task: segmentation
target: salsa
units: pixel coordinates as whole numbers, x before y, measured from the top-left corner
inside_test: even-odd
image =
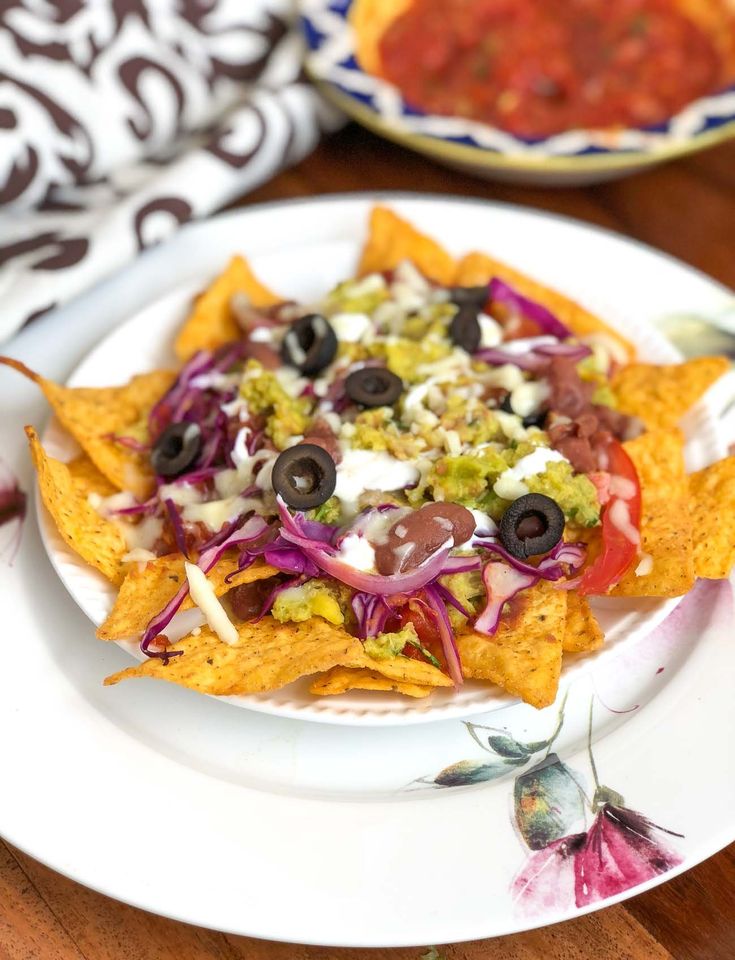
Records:
[[[655,125],[669,118],[690,102],[717,89],[723,81],[723,62],[712,38],[668,0],[417,0],[388,27],[379,44],[383,75],[400,89],[408,102],[428,112],[465,117],[492,125],[523,138],[540,138],[577,128],[633,127]]]

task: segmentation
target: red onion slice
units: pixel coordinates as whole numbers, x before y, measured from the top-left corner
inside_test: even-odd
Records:
[[[571,331],[549,310],[541,304],[522,295],[511,285],[497,276],[490,281],[488,288],[488,295],[491,302],[498,303],[508,307],[512,312],[537,324],[541,330],[562,340],[572,336]]]
[[[441,574],[451,549],[451,544],[447,544],[436,551],[422,564],[410,573],[386,576],[363,572],[347,565],[336,558],[334,548],[323,542],[315,542],[303,534],[298,520],[290,514],[283,499],[278,495],[277,501],[280,518],[282,522],[281,536],[297,546],[323,571],[337,580],[362,592],[384,596],[390,596],[401,593],[410,593],[424,586]]]
[[[492,561],[485,566],[483,573],[483,581],[486,588],[488,600],[484,609],[474,624],[474,631],[492,636],[496,632],[499,625],[504,605],[521,591],[534,585],[541,579],[537,574],[521,571],[505,563]]]
[[[444,656],[446,660],[449,674],[456,687],[463,685],[463,676],[459,652],[456,644],[456,640],[444,601],[434,587],[430,585],[424,589],[425,599],[434,616],[442,644]]]

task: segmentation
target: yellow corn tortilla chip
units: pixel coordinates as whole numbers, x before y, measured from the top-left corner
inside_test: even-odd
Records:
[[[694,565],[697,578],[723,579],[728,577],[735,563],[735,457],[731,456],[689,476],[690,507],[694,537]]]
[[[142,634],[150,620],[172,599],[186,579],[183,555],[170,554],[148,562],[141,569],[138,564],[133,565],[124,580],[113,607],[107,618],[97,631],[97,638],[104,640],[116,640],[133,638]],[[227,576],[237,570],[238,551],[230,551],[223,556],[207,576],[217,596],[221,596],[235,586],[271,577],[279,572],[266,564],[256,563],[234,575],[230,583],[224,582]],[[191,597],[187,596],[181,606],[181,611],[193,608]]]
[[[612,340],[629,359],[635,356],[635,347],[624,337],[591,312],[564,295],[539,283],[514,268],[484,254],[475,252],[466,255],[458,263],[453,283],[464,286],[474,286],[486,283],[495,276],[514,286],[521,294],[544,305],[579,338],[598,336],[601,342]]]
[[[457,641],[464,674],[467,678],[491,680],[513,695],[538,708],[547,706],[555,701],[562,661],[562,645],[565,629],[567,594],[543,582],[521,594],[510,604],[511,610],[502,619],[496,635],[488,636],[472,631],[458,635]]]
[[[650,430],[663,430],[676,427],[682,417],[729,368],[729,361],[723,356],[696,358],[679,364],[667,365],[633,364],[623,368],[615,375],[611,385],[621,412],[640,418]]]
[[[365,690],[394,692],[416,698],[425,698],[433,691],[432,687],[390,679],[374,671],[366,669],[353,669],[337,666],[314,680],[309,688],[309,692],[315,695],[322,696],[338,695],[356,689]]]
[[[610,592],[612,596],[635,597],[675,597],[685,593],[694,585],[694,558],[688,486],[684,462],[684,442],[682,433],[677,429],[651,431],[623,444],[637,470],[641,487],[642,501],[640,550],[652,558],[653,565],[650,573],[638,577],[635,572],[639,562],[635,560],[620,582]]]
[[[0,363],[10,366],[38,384],[62,425],[74,438],[97,467],[118,490],[128,490],[140,499],[145,499],[152,490],[153,478],[146,457],[110,439],[110,435],[131,436],[142,443],[149,440],[147,421],[150,410],[172,385],[175,379],[174,372],[159,370],[136,376],[123,386],[104,388],[72,388],[59,385],[42,377],[17,360],[0,356]]]
[[[383,659],[374,659],[368,656],[360,645],[359,654],[349,662],[341,665],[365,669],[379,674],[392,681],[419,684],[433,687],[442,686],[452,686],[452,680],[438,668],[427,662],[400,656]]]
[[[73,485],[86,499],[91,492],[105,498],[111,496],[118,492],[116,487],[97,468],[86,454],[81,454],[66,464],[72,479]]]
[[[427,277],[441,284],[450,285],[455,272],[455,261],[437,242],[416,230],[413,226],[385,207],[377,206],[371,211],[368,236],[358,268],[358,276],[393,269],[403,260],[409,260]]]
[[[281,302],[283,298],[275,294],[259,281],[244,258],[238,255],[232,258],[226,268],[196,300],[192,311],[177,335],[174,346],[176,356],[183,360],[187,359],[199,350],[205,349],[212,350],[230,341],[239,339],[243,334],[231,312],[230,303],[233,294],[244,293],[255,307],[269,306]]]
[[[354,32],[356,57],[362,69],[377,76],[382,74],[381,58],[379,51],[380,40],[391,23],[405,12],[412,4],[414,0],[354,0],[350,8],[349,16]]]
[[[231,695],[263,692],[280,688],[303,676],[324,672],[337,665],[351,665],[363,655],[361,642],[343,630],[322,620],[283,624],[267,616],[259,623],[243,623],[238,626],[239,641],[235,646],[224,643],[207,627],[202,627],[198,635],[190,634],[171,648],[184,651],[166,665],[159,659],[151,659],[110,676],[105,681],[106,686],[127,678],[148,676],[165,680],[205,693],[216,695]]]
[[[39,488],[44,505],[51,515],[62,538],[71,549],[102,573],[106,578],[116,584],[122,582],[126,569],[122,559],[127,551],[126,541],[119,529],[114,523],[102,517],[88,502],[88,495],[91,490],[88,476],[84,477],[77,467],[77,479],[73,475],[67,465],[47,455],[35,430],[31,427],[25,427],[31,454],[37,472]]]
[[[604,635],[594,615],[586,598],[573,591],[568,591],[567,598],[566,623],[562,637],[562,648],[564,653],[588,652],[599,648],[604,643]]]

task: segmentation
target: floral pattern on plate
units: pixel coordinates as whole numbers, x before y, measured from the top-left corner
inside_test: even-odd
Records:
[[[481,759],[459,759],[434,775],[420,778],[411,787],[421,784],[442,788],[466,786],[500,779],[516,769],[512,791],[512,825],[525,850],[525,858],[509,887],[516,911],[526,916],[578,909],[618,895],[673,869],[684,861],[676,842],[683,834],[657,824],[646,815],[628,806],[623,795],[602,780],[593,753],[595,705],[614,713],[596,694],[590,698],[587,734],[587,754],[591,782],[579,766],[566,763],[551,749],[563,730],[569,693],[562,699],[554,727],[546,738],[529,741],[518,739],[507,730],[470,721],[463,722],[469,735],[485,754]],[[698,612],[704,606],[715,610],[716,626],[725,627],[732,619],[732,589],[728,581],[702,581],[680,606],[651,635],[653,642],[686,644],[697,638]]]

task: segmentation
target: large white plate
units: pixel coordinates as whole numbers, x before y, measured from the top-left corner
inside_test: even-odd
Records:
[[[318,698],[309,694],[307,678],[281,689],[263,694],[223,698],[232,704],[276,715],[336,723],[371,725],[415,723],[466,716],[508,705],[514,700],[492,685],[468,682],[459,690],[437,690],[426,702],[392,694],[378,695],[365,691],[355,691],[334,697]],[[185,284],[150,303],[102,340],[75,369],[68,381],[73,386],[102,386],[125,382],[136,373],[163,366],[175,366],[172,341],[191,304],[192,298],[212,277],[203,271],[200,279]],[[294,243],[272,255],[251,257],[256,272],[273,278],[272,286],[295,299],[309,299],[315,292],[322,294],[344,278],[354,275],[360,251],[360,236],[366,223],[358,215],[352,235],[344,240],[328,235],[301,247]],[[562,688],[596,660],[611,659],[610,670],[614,670],[614,656],[622,645],[632,645],[648,633],[670,613],[679,600],[617,600],[593,601],[593,606],[606,634],[606,645],[594,655],[565,658]],[[109,582],[67,547],[44,509],[39,510],[43,540],[53,564],[67,589],[97,627],[107,616],[116,595]],[[514,226],[502,226],[504,242],[488,241],[488,212],[481,208],[454,207],[453,215],[445,210],[426,223],[436,237],[455,237],[454,252],[465,252],[486,246],[500,257],[509,248],[511,229],[521,238],[526,233],[522,221],[512,220]],[[678,358],[670,343],[648,323],[642,321],[622,298],[616,297],[617,279],[608,275],[606,292],[616,306],[606,314],[638,347],[641,358],[664,363]],[[698,468],[723,454],[712,409],[703,404],[688,418],[689,456],[692,468]],[[50,453],[67,460],[78,452],[78,447],[53,420],[43,438]],[[144,659],[135,640],[122,644],[136,659]],[[238,237],[231,252],[245,252],[242,240]],[[524,268],[529,257],[526,250],[515,262]],[[182,630],[173,623],[171,635],[175,640]],[[186,631],[194,625],[191,614],[186,614]]]
[[[0,686],[0,757],[5,775],[0,798],[0,831],[8,841],[83,883],[149,910],[232,932],[284,940],[363,946],[439,943],[506,933],[580,914],[655,884],[711,854],[735,838],[735,754],[722,746],[735,722],[731,680],[735,666],[730,585],[702,583],[658,629],[596,662],[569,684],[563,721],[547,773],[523,776],[548,749],[517,748],[479,729],[480,744],[458,720],[388,729],[308,723],[242,710],[167,684],[143,681],[103,689],[99,679],[130,661],[115,645],[94,643],[91,623],[74,605],[45,557],[33,516],[29,518],[14,566],[0,568],[4,647]],[[102,335],[166,292],[213,272],[234,248],[254,255],[265,280],[288,294],[296,281],[280,267],[289,250],[319,250],[309,263],[317,295],[362,239],[368,198],[350,197],[256,208],[192,227],[71,307],[39,321],[14,341],[11,353],[60,380]],[[505,207],[440,199],[394,198],[395,207],[459,252],[481,231],[482,243],[616,320],[627,313],[634,327],[673,313],[718,314],[732,295],[703,276],[630,241],[566,221]],[[591,869],[585,851],[604,827],[628,853],[632,834],[585,806],[570,782],[578,782],[591,800],[592,772],[585,743],[591,702],[593,751],[599,778],[633,808],[681,837],[652,832],[650,849],[668,843],[650,878],[630,853],[626,869],[570,892],[568,867]],[[20,426],[42,423],[47,412],[34,387],[3,369],[0,373],[0,451],[27,491],[33,482]],[[477,719],[527,744],[549,739],[557,725],[559,705],[539,713],[523,705],[510,705]],[[513,878],[532,857],[531,846],[547,850],[555,896],[523,905],[512,896]],[[528,825],[528,784],[545,791],[559,816]],[[549,845],[559,833],[573,835],[563,861]]]

